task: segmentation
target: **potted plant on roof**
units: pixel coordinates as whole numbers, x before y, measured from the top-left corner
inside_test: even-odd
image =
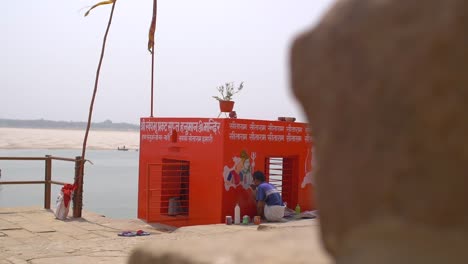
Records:
[[[239,86],[235,87],[234,82],[228,82],[230,83],[225,83],[225,85],[218,86],[217,89],[221,96],[214,96],[212,97],[219,101],[220,109],[221,112],[231,112],[233,109],[234,105],[234,101],[232,100],[233,96],[234,95],[240,92],[243,88],[243,82],[241,82]]]

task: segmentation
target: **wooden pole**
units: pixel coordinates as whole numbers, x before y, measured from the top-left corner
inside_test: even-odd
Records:
[[[82,166],[84,165],[84,161],[83,161],[81,156],[76,156],[75,159],[75,177],[74,182],[76,186],[73,197],[73,217],[76,218],[81,218],[82,214],[82,205],[83,183],[83,171]]]
[[[112,20],[115,7],[117,0],[115,0],[112,4],[111,12],[109,18],[102,45],[101,53],[97,69],[93,93],[90,105],[89,110],[87,125],[83,142],[82,153],[77,165],[76,168],[80,169],[79,170],[76,175],[76,179],[77,189],[75,190],[74,203],[73,217],[81,218],[82,204],[83,181],[84,171],[84,165],[86,158],[86,150],[88,135],[90,130],[92,118],[93,108],[97,92],[99,80],[100,72],[105,52],[106,43]]]
[[[45,185],[44,192],[44,208],[46,209],[50,209],[51,199],[51,180],[52,168],[51,155],[46,155],[45,164],[45,177],[44,182],[45,180],[44,187]]]

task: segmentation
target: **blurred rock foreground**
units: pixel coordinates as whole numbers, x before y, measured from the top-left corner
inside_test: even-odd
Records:
[[[468,2],[463,0],[425,1],[382,0],[339,0],[315,28],[298,37],[293,44],[291,59],[292,86],[308,117],[315,138],[317,198],[320,210],[322,238],[325,246],[338,263],[468,263],[468,191],[468,40]]]
[[[134,249],[129,259],[129,264],[146,263],[185,264],[192,263],[214,263],[219,264],[256,263],[303,263],[332,264],[331,260],[320,245],[317,219],[301,220],[284,223],[264,223],[259,226],[253,225],[246,226],[240,225],[227,225],[223,224],[217,225],[195,226],[181,228],[171,234],[172,239],[155,239]]]

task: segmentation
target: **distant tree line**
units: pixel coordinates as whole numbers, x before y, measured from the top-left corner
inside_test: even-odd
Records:
[[[87,122],[61,121],[54,121],[41,119],[33,120],[27,120],[5,119],[0,119],[0,127],[15,128],[37,128],[64,129],[77,129],[82,130],[86,129]],[[108,130],[131,131],[139,131],[139,125],[127,123],[114,123],[110,120],[106,120],[102,122],[92,123],[91,129],[102,130]]]

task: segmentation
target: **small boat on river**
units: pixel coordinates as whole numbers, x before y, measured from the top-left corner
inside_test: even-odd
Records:
[[[118,147],[117,150],[122,151],[127,151],[130,149],[126,148],[125,144],[123,147]]]

